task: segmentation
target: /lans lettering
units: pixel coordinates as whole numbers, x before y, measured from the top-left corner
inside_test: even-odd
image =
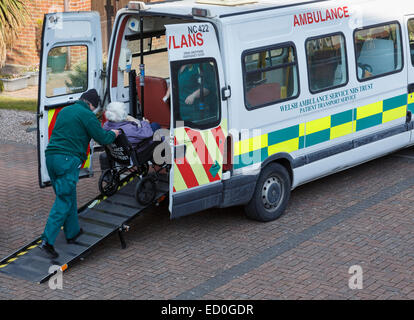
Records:
[[[199,32],[200,33],[193,34],[181,35],[181,37],[177,36],[170,36],[169,39],[169,49],[176,49],[187,48],[198,47],[203,46],[204,43],[203,34]]]

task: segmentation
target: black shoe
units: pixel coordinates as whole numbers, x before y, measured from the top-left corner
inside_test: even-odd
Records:
[[[76,244],[76,239],[83,233],[83,229],[81,227],[80,230],[76,236],[70,239],[67,239],[67,243],[70,244]]]
[[[44,239],[39,247],[42,251],[44,251],[49,256],[53,259],[57,258],[59,255],[55,250],[53,246],[48,243],[47,243]]]

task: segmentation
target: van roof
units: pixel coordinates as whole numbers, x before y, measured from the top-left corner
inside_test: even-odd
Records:
[[[302,5],[307,5],[320,2],[328,2],[333,0],[258,0],[254,3],[250,3],[246,4],[229,6],[230,5],[216,5],[199,3],[195,0],[168,0],[164,1],[148,3],[145,6],[152,8],[158,12],[165,12],[170,14],[185,15],[191,15],[192,7],[209,9],[211,16],[221,17],[221,18],[235,15],[244,14],[252,12],[286,8]]]

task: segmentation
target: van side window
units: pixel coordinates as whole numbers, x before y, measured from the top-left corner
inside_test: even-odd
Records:
[[[315,93],[346,85],[348,81],[348,76],[346,50],[345,37],[341,34],[336,34],[307,40],[306,45],[308,69],[310,92]]]
[[[358,80],[363,81],[371,78],[378,77],[401,71],[403,66],[402,46],[401,37],[401,31],[398,23],[391,23],[389,24],[383,25],[356,30],[354,36],[357,66],[358,72],[357,71]]]
[[[409,41],[410,43],[411,60],[414,67],[414,19],[410,19],[408,22]]]
[[[293,45],[287,45],[285,46],[273,47],[251,51],[243,55],[243,64],[245,101],[247,109],[252,109],[265,106],[287,100],[295,98],[299,95],[298,70],[296,55],[296,51]]]
[[[50,50],[47,57],[46,88],[46,97],[52,97],[77,93],[82,93],[88,89],[88,48],[85,46],[63,46],[61,47],[55,47]]]

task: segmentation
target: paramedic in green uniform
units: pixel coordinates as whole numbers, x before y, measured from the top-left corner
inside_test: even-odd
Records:
[[[207,117],[212,113],[216,112],[217,106],[216,91],[216,80],[214,68],[209,63],[203,63],[199,64],[190,64],[184,65],[180,68],[178,73],[179,101],[180,119],[186,121],[197,121],[202,120]],[[201,88],[204,88],[202,93]]]
[[[82,232],[79,226],[77,207],[76,186],[78,181],[80,168],[82,164],[87,158],[86,152],[89,144],[92,138],[99,143],[103,145],[112,143],[119,134],[118,130],[107,131],[101,128],[101,125],[93,111],[99,106],[99,96],[94,88],[84,93],[78,102],[63,109],[59,113],[48,145],[45,152],[46,158],[46,165],[56,197],[55,201],[51,209],[44,232],[42,235],[42,243],[39,247],[51,258],[57,258],[58,254],[55,250],[53,246],[62,226],[68,243],[74,243],[76,239]]]

